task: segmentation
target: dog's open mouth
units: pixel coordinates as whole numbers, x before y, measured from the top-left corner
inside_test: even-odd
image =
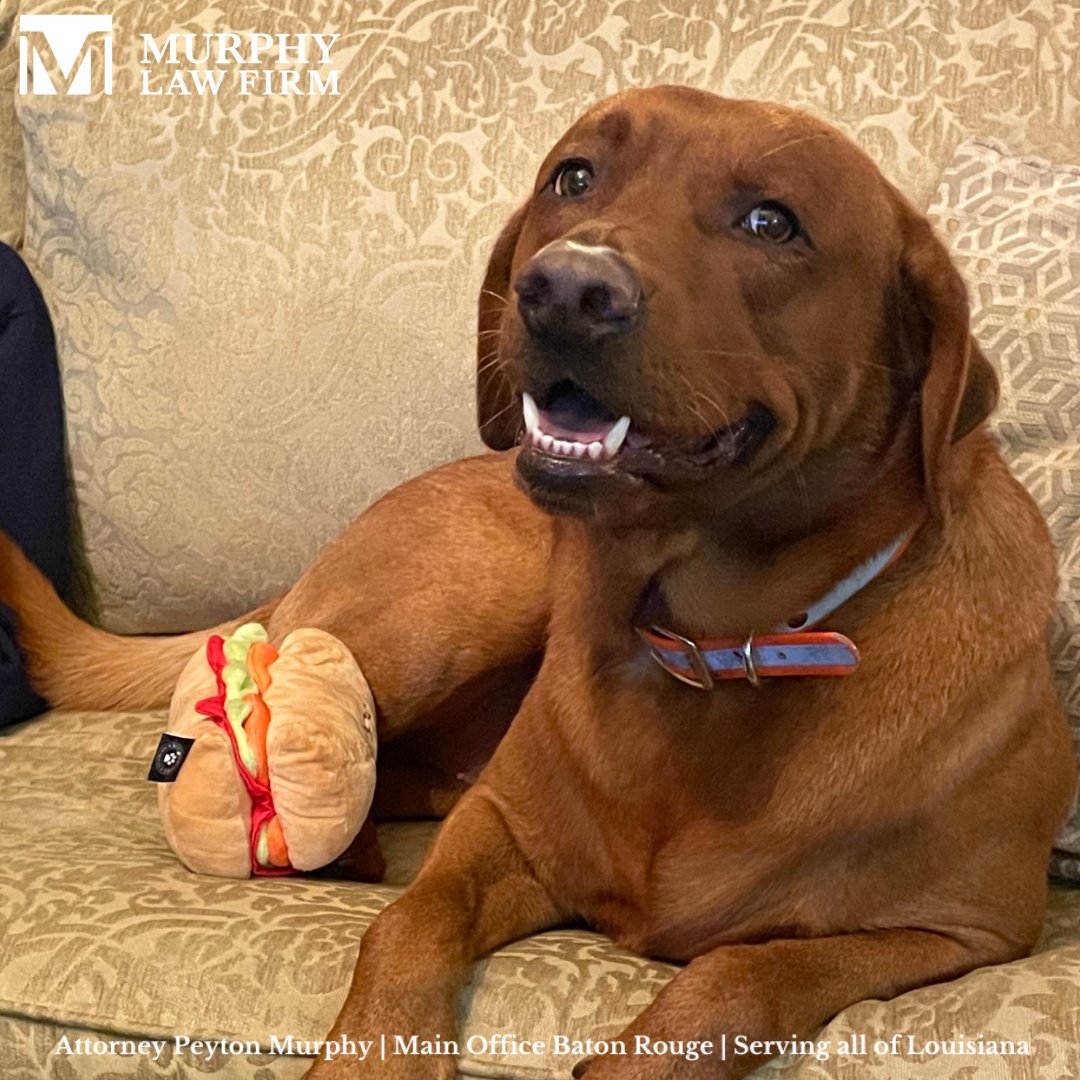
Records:
[[[731,465],[745,461],[764,440],[773,426],[772,415],[761,405],[753,405],[743,417],[693,441],[640,429],[628,415],[619,416],[572,381],[563,379],[537,399],[527,392],[523,394],[523,410],[526,427],[523,444],[538,465],[545,459],[562,474],[591,475],[607,472],[620,472],[659,479],[689,477],[714,466]]]

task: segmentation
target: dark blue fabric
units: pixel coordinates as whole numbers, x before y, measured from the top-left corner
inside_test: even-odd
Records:
[[[54,335],[43,297],[24,264],[11,248],[0,242],[0,526],[63,592],[69,580],[69,517],[63,409]],[[16,620],[13,611],[0,604],[0,725],[24,719],[45,709],[45,704],[29,685],[16,646]]]

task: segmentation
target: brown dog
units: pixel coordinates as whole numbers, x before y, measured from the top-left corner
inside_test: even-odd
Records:
[[[667,87],[624,93],[589,111],[548,155],[533,194],[497,241],[480,304],[479,411],[485,441],[505,450],[527,429],[521,451],[458,462],[404,485],[366,512],[284,599],[262,612],[275,639],[300,624],[325,627],[352,646],[376,691],[384,740],[424,729],[441,745],[495,691],[512,708],[546,639],[541,670],[480,779],[456,804],[414,884],[370,926],[335,1034],[452,1037],[455,997],[478,956],[529,932],[580,917],[636,951],[689,963],[623,1036],[718,1041],[723,1034],[766,1040],[810,1033],[842,1008],[1025,954],[1043,919],[1047,857],[1076,780],[1070,746],[1045,647],[1057,576],[1047,532],[1032,501],[1007,471],[982,423],[997,397],[994,375],[970,340],[964,286],[928,224],[851,143],[827,126],[788,109]],[[21,612],[31,668],[56,705],[149,704],[122,680],[134,647],[153,655],[162,700],[197,638],[124,643],[78,624],[9,547],[0,563],[0,595]],[[596,1059],[589,1080],[743,1076],[757,1060],[634,1056]],[[450,1056],[318,1063],[311,1077],[452,1078]],[[481,755],[504,725],[473,722],[467,745]]]

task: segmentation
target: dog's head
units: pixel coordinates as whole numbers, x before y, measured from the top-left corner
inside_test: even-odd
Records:
[[[496,243],[480,299],[478,397],[481,434],[493,449],[520,442],[518,480],[540,505],[556,511],[642,517],[727,509],[751,499],[823,512],[839,501],[863,498],[884,481],[908,486],[940,512],[951,445],[983,420],[996,401],[996,381],[988,364],[970,343],[966,292],[949,258],[924,218],[884,179],[869,158],[836,130],[802,113],[776,105],[722,99],[694,89],[667,87],[624,92],[591,109],[558,143],[543,164],[532,197],[514,215]]]

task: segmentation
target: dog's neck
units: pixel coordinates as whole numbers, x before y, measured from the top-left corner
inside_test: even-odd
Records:
[[[585,525],[585,538],[590,551],[592,588],[599,586],[613,607],[621,608],[626,621],[636,625],[659,624],[689,637],[744,636],[751,632],[766,632],[806,610],[864,562],[925,520],[926,508],[915,485],[895,486],[883,484],[877,499],[852,498],[800,528],[758,505],[753,513],[729,514],[724,521],[705,521],[679,529],[647,528],[618,531]]]
[[[871,518],[863,516],[837,523],[771,551],[757,552],[745,544],[734,545],[716,541],[715,537],[701,536],[692,554],[661,569],[642,595],[646,606],[654,593],[671,620],[669,625],[688,637],[740,636],[771,631],[807,611],[858,567],[912,530],[922,520],[913,507],[912,512]],[[642,609],[637,616],[640,620],[648,613]]]

